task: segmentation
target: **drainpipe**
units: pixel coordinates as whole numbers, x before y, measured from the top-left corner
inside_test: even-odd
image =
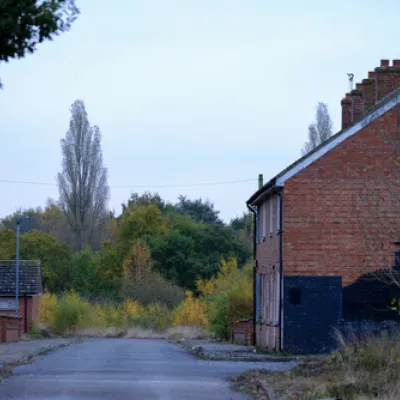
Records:
[[[257,219],[256,211],[252,206],[248,205],[247,204],[248,209],[253,213],[253,336],[252,341],[253,339],[253,345],[256,345],[256,268],[256,245],[257,247],[256,238],[256,217]]]
[[[279,316],[280,337],[279,346],[279,351],[282,351],[283,335],[283,322],[282,318],[283,304],[283,228],[283,197],[281,192],[277,190],[274,185],[273,190],[279,197],[280,208],[279,235],[279,251],[280,271],[279,269],[280,275],[280,283]]]
[[[253,258],[254,262],[253,269],[253,344],[256,345],[256,313],[257,309],[256,298],[257,295],[256,290],[256,285],[257,263],[256,257],[257,243],[257,231],[256,233],[257,225],[257,214],[255,208],[247,204],[247,206],[250,212],[253,213]],[[263,186],[263,175],[259,173],[258,180],[258,189],[261,189]]]

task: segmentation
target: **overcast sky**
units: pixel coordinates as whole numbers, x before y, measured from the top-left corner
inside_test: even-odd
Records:
[[[327,102],[337,132],[340,128],[340,101],[348,87],[346,72],[353,72],[357,83],[384,58],[400,58],[398,38],[400,3],[390,0],[379,2],[370,0],[346,2],[331,1],[207,0],[119,0],[113,3],[103,0],[77,1],[82,13],[69,32],[39,46],[37,52],[22,59],[0,65],[0,77],[5,87],[0,93],[0,180],[48,182],[53,185],[34,185],[0,182],[0,218],[21,207],[40,206],[49,197],[58,198],[56,176],[61,164],[60,141],[68,128],[70,104],[78,98],[85,100],[90,122],[99,126],[103,136],[104,161],[108,169],[111,189],[110,207],[118,212],[132,192],[157,191],[167,200],[174,201],[179,194],[210,199],[226,221],[245,211],[245,201],[256,190],[258,173],[263,173],[266,181],[297,159],[306,138],[308,125],[314,118],[316,102]],[[252,180],[248,182],[203,186],[162,188],[157,186]]]

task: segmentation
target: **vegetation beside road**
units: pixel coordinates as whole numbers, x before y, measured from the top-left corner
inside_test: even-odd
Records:
[[[386,332],[378,336],[368,335],[351,335],[345,339],[342,335],[338,333],[339,349],[328,356],[302,357],[298,365],[290,371],[284,372],[273,372],[262,370],[252,370],[238,377],[232,378],[236,388],[251,394],[260,399],[269,399],[266,388],[273,392],[277,400],[312,400],[322,398],[337,398],[349,400],[396,400],[400,398],[400,386],[399,382],[400,370],[400,346],[399,335],[389,336]]]
[[[230,321],[251,314],[252,300],[252,267],[250,263],[240,270],[235,259],[230,259],[221,262],[220,269],[217,275],[209,279],[201,279],[196,281],[197,296],[191,291],[186,291],[186,298],[172,307],[157,301],[144,304],[127,296],[122,302],[96,301],[84,298],[72,290],[60,296],[48,293],[40,298],[39,311],[39,320],[59,334],[71,333],[75,334],[89,329],[101,335],[101,329],[117,328],[124,329],[138,328],[154,332],[164,332],[170,328],[175,328],[183,326],[198,327],[211,332],[225,339],[228,335]],[[148,263],[135,264],[135,269],[131,270],[132,265],[127,262],[125,266],[132,274],[133,283],[139,286],[148,284],[153,279],[150,261],[148,257],[144,257]]]

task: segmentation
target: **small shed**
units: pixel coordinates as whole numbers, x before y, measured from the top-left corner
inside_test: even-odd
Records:
[[[12,337],[13,339],[20,338],[23,332],[27,332],[31,330],[34,324],[38,322],[39,296],[43,295],[43,286],[41,266],[41,262],[34,260],[23,260],[19,261],[19,314],[16,316],[16,264],[15,260],[0,261],[0,341],[8,341],[6,337]],[[10,329],[15,330],[18,324],[18,333],[8,334],[4,330]]]

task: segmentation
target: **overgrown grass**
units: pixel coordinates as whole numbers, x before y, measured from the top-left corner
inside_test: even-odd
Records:
[[[332,383],[328,388],[328,393],[332,396],[341,397],[351,400],[363,397],[367,399],[372,398],[396,400],[400,398],[400,336],[398,332],[390,336],[388,332],[384,332],[379,335],[358,335],[352,334],[346,340],[341,333],[337,333],[338,340],[340,346],[338,351],[333,354],[331,364],[344,372],[341,380]]]
[[[338,350],[327,356],[313,356],[301,357],[300,363],[290,371],[284,372],[271,372],[263,370],[254,370],[242,375],[234,380],[237,386],[243,390],[252,391],[257,381],[262,381],[274,391],[277,400],[313,400],[319,398],[339,398],[345,400],[400,400],[400,334],[389,335],[385,333],[378,335],[358,335],[354,334],[346,335],[346,340],[341,333],[337,332]]]

